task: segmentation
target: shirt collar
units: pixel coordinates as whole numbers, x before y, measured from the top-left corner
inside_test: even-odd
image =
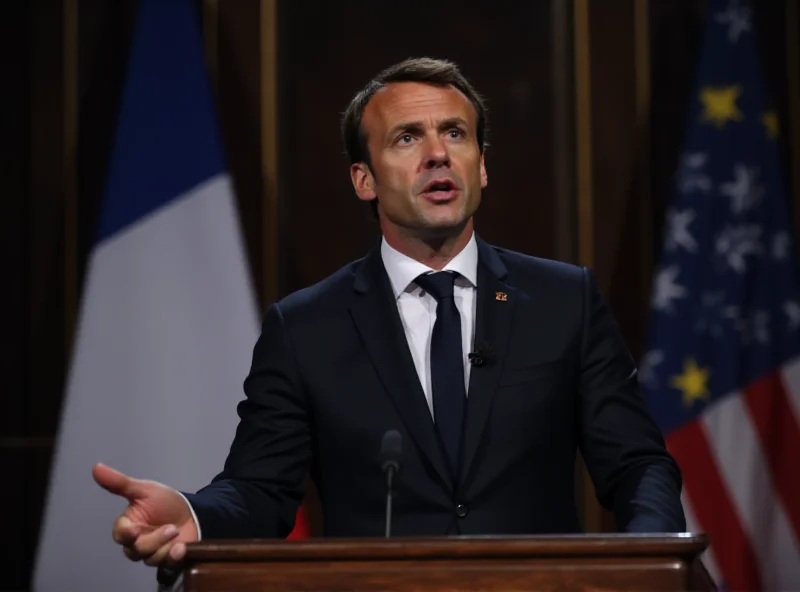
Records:
[[[381,256],[396,298],[409,289],[416,277],[422,274],[437,271],[401,253],[389,245],[383,237],[381,244]],[[474,232],[467,245],[444,267],[443,271],[456,271],[474,287],[477,285],[478,248]]]

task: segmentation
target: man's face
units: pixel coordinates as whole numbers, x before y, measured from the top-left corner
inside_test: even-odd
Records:
[[[410,82],[389,84],[372,98],[364,111],[362,125],[367,137],[371,163],[370,169],[363,162],[351,166],[351,176],[359,197],[364,200],[379,198],[379,218],[383,231],[425,238],[445,237],[458,234],[468,225],[480,202],[481,190],[487,183],[484,160],[477,141],[477,113],[470,101],[457,89]]]

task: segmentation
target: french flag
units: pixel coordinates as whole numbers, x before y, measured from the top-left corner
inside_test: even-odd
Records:
[[[155,569],[129,561],[111,537],[111,527],[127,503],[101,489],[91,477],[92,466],[100,461],[135,477],[153,479],[185,491],[196,491],[221,470],[237,425],[236,407],[249,366],[260,322],[230,177],[227,172],[206,70],[198,17],[191,0],[143,0],[140,5],[99,224],[87,268],[76,337],[54,455],[33,577],[35,591],[88,590],[142,591],[156,589]]]

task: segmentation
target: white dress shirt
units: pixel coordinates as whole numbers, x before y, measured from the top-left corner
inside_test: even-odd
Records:
[[[413,360],[432,415],[433,413],[430,361],[431,336],[436,318],[437,301],[414,282],[419,275],[437,271],[393,249],[384,239],[381,244],[381,256],[390,280]],[[465,388],[468,388],[471,365],[468,358],[474,339],[478,254],[474,233],[469,242],[442,270],[458,272],[454,287],[454,299],[461,316],[462,348]]]

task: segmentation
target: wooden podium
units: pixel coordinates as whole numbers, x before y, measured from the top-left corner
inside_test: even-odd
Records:
[[[704,535],[683,534],[656,536],[611,534],[563,536],[354,539],[319,539],[284,541],[209,541],[189,545],[183,572],[183,591],[189,592],[230,591],[315,591],[493,591],[590,590],[594,592],[616,590],[713,590],[714,586],[698,559],[709,543]]]

